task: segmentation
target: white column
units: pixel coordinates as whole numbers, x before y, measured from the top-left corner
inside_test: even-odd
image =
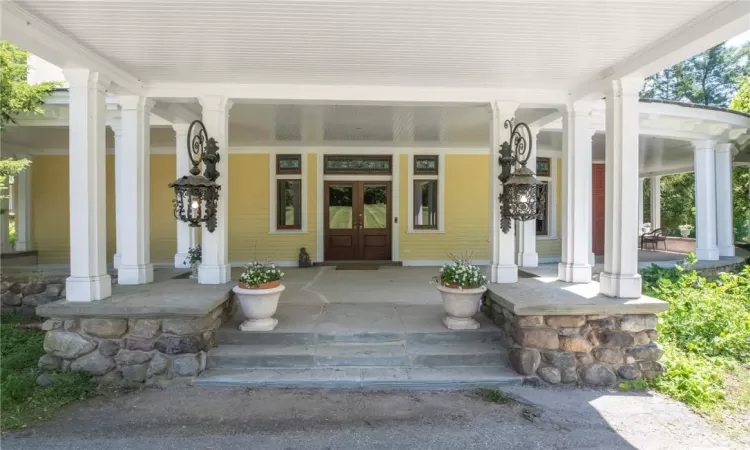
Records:
[[[15,251],[27,251],[32,250],[31,225],[31,179],[33,163],[20,173],[16,175],[15,183],[17,196],[15,206],[15,224],[16,232]],[[25,155],[18,155],[19,159],[31,159],[31,156]]]
[[[716,146],[715,161],[716,184],[717,232],[717,243],[720,256],[727,256],[731,257],[735,256],[733,219],[732,156],[731,144],[727,143],[721,143]]]
[[[695,255],[700,260],[719,260],[719,250],[717,244],[717,225],[716,220],[717,216],[716,175],[715,152],[716,142],[712,140],[693,141],[694,151],[695,193],[696,246]]]
[[[505,120],[513,118],[518,105],[514,103],[493,101],[491,105],[492,109],[490,161],[490,209],[491,217],[490,242],[491,246],[490,255],[490,281],[497,283],[512,283],[518,281],[518,268],[515,262],[515,225],[512,220],[508,233],[503,232],[500,227],[501,212],[498,197],[501,192],[501,184],[498,178],[500,171],[498,161],[500,145],[509,139],[509,130],[504,128]]]
[[[604,270],[600,277],[600,289],[602,294],[612,297],[629,298],[640,298],[642,281],[638,271],[638,235],[635,231],[637,224],[639,165],[639,104],[638,93],[643,83],[642,79],[625,78],[613,81],[606,98],[605,197],[605,241]]]
[[[0,201],[0,253],[8,253],[13,250],[10,244],[9,237],[9,226],[10,204],[10,194],[11,196],[8,177],[5,177],[1,192],[3,197]]]
[[[122,241],[123,235],[123,230],[125,225],[123,222],[126,212],[126,207],[123,195],[124,191],[127,187],[122,176],[117,170],[118,167],[123,167],[125,156],[122,146],[122,126],[118,111],[118,117],[108,123],[114,134],[115,181],[115,226],[116,248],[113,258],[113,265],[115,269],[119,269],[121,260],[120,251],[125,245]]]
[[[518,251],[517,256],[517,265],[521,267],[538,267],[538,254],[536,250],[536,220],[516,222],[517,232]],[[531,150],[529,158],[526,166],[536,173],[537,142],[537,138],[540,128],[531,128]]]
[[[93,301],[109,297],[111,293],[111,280],[106,270],[106,195],[105,144],[105,90],[108,84],[98,73],[85,69],[65,69],[64,74],[69,84],[69,178],[70,204],[70,276],[66,280],[66,296],[68,301]]]
[[[588,202],[588,218],[587,222],[590,228],[590,236],[588,240],[588,252],[589,264],[593,269],[596,263],[596,256],[593,251],[593,181],[593,158],[590,171],[591,173],[591,189],[589,190],[587,202]],[[596,132],[595,128],[593,126],[590,131],[591,132],[592,154],[592,159],[593,157],[593,137]]]
[[[587,283],[591,281],[592,269],[590,262],[591,246],[591,233],[592,165],[592,132],[590,114],[593,105],[583,102],[576,102],[568,105],[562,112],[563,128],[562,185],[562,249],[561,262],[558,267],[558,279],[566,282]]]
[[[644,222],[644,178],[638,178],[638,223],[636,229],[636,234],[639,235],[641,231],[641,227]]]
[[[118,285],[138,285],[153,282],[153,267],[150,260],[150,111],[153,106],[153,101],[141,96],[124,95],[117,98],[121,108],[122,138],[122,152],[125,156],[117,161],[121,164],[115,167],[116,178],[121,180],[118,203],[122,204],[123,217],[120,223],[123,229],[118,229],[118,234],[121,238],[122,247],[118,249],[120,257],[120,264],[118,270]]]
[[[228,203],[229,171],[228,164],[229,160],[228,143],[228,117],[232,102],[228,98],[220,96],[206,96],[199,99],[203,109],[203,122],[206,127],[208,135],[216,140],[219,147],[220,161],[216,166],[220,175],[216,182],[221,188],[216,212],[217,224],[216,229],[211,233],[203,226],[201,235],[202,249],[202,263],[199,268],[199,284],[221,284],[229,282],[231,278],[231,269],[228,259]]]
[[[192,227],[187,223],[176,219],[177,235],[177,249],[174,259],[174,264],[175,268],[187,268],[191,266],[187,260],[189,249],[196,246],[197,240],[197,232],[198,228]],[[187,135],[190,124],[173,124],[173,128],[175,132],[176,150],[176,178],[189,174],[189,171],[192,166],[188,153]]]
[[[650,200],[651,202],[650,206],[651,216],[651,228],[654,230],[661,228],[661,176],[652,176],[650,179],[651,196]]]

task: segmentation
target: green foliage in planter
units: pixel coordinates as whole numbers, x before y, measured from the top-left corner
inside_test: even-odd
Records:
[[[450,254],[452,262],[442,266],[439,275],[435,277],[435,281],[445,285],[453,285],[457,286],[461,289],[468,289],[477,288],[486,285],[487,280],[483,273],[482,269],[472,264],[472,254],[464,252],[461,256]]]
[[[245,266],[245,269],[239,278],[240,282],[248,285],[252,287],[257,287],[262,284],[274,281],[281,280],[284,275],[284,273],[272,263],[265,261],[266,262],[253,261]]]

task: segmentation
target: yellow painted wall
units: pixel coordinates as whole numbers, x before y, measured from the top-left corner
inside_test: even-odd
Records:
[[[269,233],[269,186],[270,180],[269,159],[275,155],[263,154],[231,154],[229,160],[229,260],[237,262],[250,261],[255,258],[279,261],[297,261],[300,247],[305,247],[313,260],[316,256],[316,221],[317,209],[316,200],[317,154],[307,154],[307,222],[308,230],[307,234],[293,233]]]
[[[173,211],[173,205],[174,191],[167,186],[176,178],[176,158],[174,154],[151,155],[150,165],[150,184],[151,196],[150,213],[151,219],[150,228],[151,240],[150,249],[152,262],[168,262],[173,261],[176,250],[176,224]]]
[[[446,155],[445,160],[445,233],[407,233],[408,213],[408,156],[403,153],[400,157],[400,179],[399,218],[400,254],[393,257],[397,260],[446,260],[448,254],[473,250],[476,261],[489,259],[488,214],[489,203],[487,155]],[[229,260],[235,262],[249,261],[254,257],[285,261],[296,261],[300,247],[306,247],[312,259],[317,258],[317,154],[306,154],[307,186],[307,233],[269,233],[269,161],[273,154],[231,154],[229,158]],[[67,263],[69,259],[69,185],[67,156],[35,156],[32,180],[32,234],[41,263]],[[176,230],[172,206],[172,191],[166,187],[175,177],[175,155],[151,155],[151,261],[156,262],[171,262],[176,248]],[[107,258],[111,263],[115,246],[114,156],[108,155],[106,159],[107,175]],[[560,239],[537,240],[537,250],[541,258],[560,257]],[[562,166],[557,163],[557,205],[561,204],[562,188],[561,184]],[[562,211],[557,209],[558,236],[561,231]]]
[[[69,263],[69,185],[68,164],[69,160],[67,154],[53,156],[35,156],[33,160],[32,191],[32,236],[35,248],[39,251],[39,263]],[[172,211],[172,192],[166,185],[174,179],[175,167],[175,155],[151,155],[151,261],[156,262],[165,262],[172,261],[176,247],[176,229]],[[111,263],[116,247],[114,176],[114,155],[106,155],[107,262]]]
[[[445,155],[445,233],[408,233],[408,161],[408,155],[400,155],[400,210],[399,214],[400,260],[447,260],[449,253],[459,254],[465,251],[473,252],[474,260],[489,260],[489,188],[488,155]]]
[[[562,203],[562,160],[556,157],[556,177],[556,200],[557,209],[556,213],[557,233],[558,238],[554,239],[537,239],[537,253],[540,258],[559,258],[561,255],[561,239],[560,239],[562,227],[562,211],[561,207]]]

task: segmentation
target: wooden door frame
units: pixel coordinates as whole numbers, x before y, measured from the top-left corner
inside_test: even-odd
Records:
[[[390,257],[384,260],[393,260],[392,239],[392,207],[391,202],[392,196],[391,192],[392,186],[392,181],[366,180],[357,180],[358,192],[357,196],[360,200],[361,215],[363,216],[363,222],[364,220],[364,187],[368,185],[386,185],[386,224],[387,246]],[[360,226],[358,235],[359,239],[360,260],[366,261],[360,258],[363,256],[364,248],[364,242],[365,234],[362,233],[363,225]]]
[[[357,229],[358,219],[360,215],[364,223],[364,186],[369,185],[386,185],[386,224],[387,246],[390,256],[389,260],[393,261],[393,229],[392,180],[372,179],[336,179],[323,181],[322,203],[323,207],[323,226],[321,231],[323,238],[325,261],[338,261],[330,259],[329,242],[330,229],[329,204],[330,198],[328,194],[331,185],[352,185],[352,229],[355,239],[354,260],[364,261],[364,236],[361,225]]]

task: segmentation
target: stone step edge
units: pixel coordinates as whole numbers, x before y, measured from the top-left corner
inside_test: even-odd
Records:
[[[506,374],[471,380],[451,379],[422,379],[418,378],[409,380],[384,378],[380,379],[365,379],[361,377],[349,379],[330,380],[310,379],[284,379],[282,372],[286,370],[294,371],[298,369],[278,369],[270,368],[248,369],[209,369],[193,381],[195,385],[209,387],[281,388],[316,389],[399,389],[422,390],[443,390],[466,389],[485,387],[519,386],[523,384],[524,377],[515,373],[507,366],[480,366],[484,369],[495,367],[508,370]],[[228,374],[239,375],[250,371],[261,371],[276,372],[279,376],[277,380],[256,380],[245,378],[222,379]],[[321,372],[340,372],[344,369],[358,369],[355,367],[344,366],[333,368],[315,368],[310,370]],[[474,366],[450,366],[433,368],[436,369],[478,369]],[[378,367],[369,366],[361,369],[394,369],[391,367]]]

